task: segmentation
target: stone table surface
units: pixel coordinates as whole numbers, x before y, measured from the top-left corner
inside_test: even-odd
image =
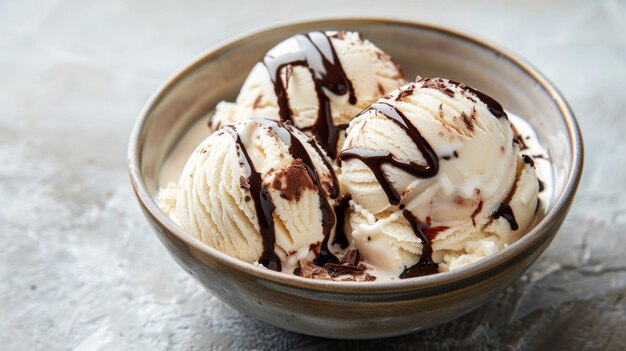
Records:
[[[84,1],[74,0],[0,0],[0,293],[0,350],[126,350],[275,349],[441,349],[624,349],[626,344],[626,103],[626,2],[618,0],[447,1],[267,1],[243,2],[139,0]],[[530,60],[562,90],[578,116],[586,144],[586,168],[577,199],[561,231],[547,251],[522,279],[481,309],[459,319],[433,329],[397,338],[362,342],[326,340],[287,332],[246,317],[214,298],[175,264],[147,226],[132,194],[126,171],[126,149],[131,127],[144,102],[165,79],[213,44],[241,33],[284,22],[323,17],[368,15],[424,21],[444,25],[488,38]]]

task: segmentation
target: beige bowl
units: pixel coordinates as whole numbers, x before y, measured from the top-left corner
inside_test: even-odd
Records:
[[[548,246],[562,223],[572,202],[582,172],[583,150],[581,136],[572,112],[557,89],[526,62],[482,40],[443,28],[423,24],[373,19],[336,19],[293,24],[246,35],[210,50],[168,81],[150,100],[140,115],[130,140],[129,151],[129,168],[132,185],[142,208],[159,238],[183,268],[221,300],[248,315],[295,332],[333,338],[375,338],[399,335],[434,326],[458,317],[482,305],[517,279]],[[495,97],[510,111],[526,118],[538,131],[540,140],[548,147],[553,162],[554,182],[553,194],[546,205],[546,215],[542,215],[527,235],[503,251],[480,262],[452,272],[398,281],[360,283],[317,281],[271,271],[237,260],[207,246],[185,232],[161,212],[155,202],[159,181],[158,176],[165,158],[188,128],[223,99],[232,100],[248,72],[269,48],[289,36],[303,31],[334,30],[357,30],[396,59],[407,72],[407,76],[440,76],[467,83]]]

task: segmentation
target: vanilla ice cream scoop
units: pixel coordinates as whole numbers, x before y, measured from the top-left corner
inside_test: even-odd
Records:
[[[420,78],[380,99],[351,122],[340,158],[342,162],[342,182],[352,197],[349,223],[352,228],[350,239],[367,261],[385,270],[398,273],[402,278],[458,268],[492,254],[517,240],[532,220],[537,206],[538,182],[531,157],[521,155],[506,114],[500,104],[488,96],[462,84],[439,78]]]
[[[270,50],[262,61],[255,66],[247,78],[237,98],[235,103],[225,102],[218,103],[210,125],[215,129],[222,125],[228,124],[255,116],[274,120],[291,121],[298,128],[315,137],[331,158],[335,158],[345,135],[344,130],[350,120],[357,114],[386,93],[402,86],[405,82],[402,70],[387,54],[355,32],[311,32],[290,37]]]
[[[225,126],[212,134],[199,145],[190,157],[181,175],[179,183],[165,188],[160,196],[162,207],[183,229],[208,245],[236,258],[252,263],[257,262],[271,269],[291,273],[300,261],[310,261],[320,256],[330,255],[327,242],[336,220],[332,207],[339,193],[338,183],[332,167],[324,152],[314,140],[290,125],[264,119],[248,119],[232,125]]]

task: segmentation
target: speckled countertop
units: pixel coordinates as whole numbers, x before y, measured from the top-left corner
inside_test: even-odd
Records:
[[[404,1],[293,1],[148,1],[0,0],[0,299],[0,350],[52,350],[331,349],[355,347],[378,350],[384,347],[396,349],[624,349],[626,344],[626,92],[626,2],[618,0],[578,1],[448,1],[444,2]],[[333,341],[294,334],[250,319],[215,299],[176,265],[150,231],[132,194],[126,171],[126,145],[135,117],[146,100],[161,82],[211,45],[240,33],[283,22],[322,17],[368,15],[427,21],[482,35],[524,56],[555,82],[569,100],[581,124],[586,146],[586,169],[575,204],[559,235],[544,255],[521,280],[480,310],[434,329],[402,337],[365,342]]]

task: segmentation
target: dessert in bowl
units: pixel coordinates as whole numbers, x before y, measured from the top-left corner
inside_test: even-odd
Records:
[[[209,52],[169,82],[150,102],[137,125],[130,146],[130,177],[148,218],[177,261],[218,297],[248,314],[290,330],[327,337],[360,338],[396,335],[435,325],[470,311],[515,280],[547,246],[563,219],[572,200],[581,171],[582,145],[575,121],[564,100],[548,82],[526,64],[488,44],[449,30],[423,25],[379,20],[334,20],[291,25],[244,37]],[[360,46],[361,62],[372,56],[370,70],[346,62],[342,41],[353,42],[346,47]],[[318,54],[293,55],[293,49],[268,49],[292,36],[297,48],[311,44]],[[218,105],[211,121],[224,126],[211,134],[205,116]],[[521,141],[537,145],[541,158],[533,160]],[[398,67],[405,69],[404,77],[422,76],[451,78],[421,78],[406,84]],[[161,209],[156,205],[160,188],[170,189],[173,196],[161,196]],[[375,72],[373,80],[357,78],[359,71]],[[343,62],[342,71],[331,76],[336,61]],[[369,42],[341,30],[359,31]],[[343,224],[346,236],[338,239],[337,226]],[[314,91],[313,100],[301,91]],[[306,65],[283,63],[318,62]]]

